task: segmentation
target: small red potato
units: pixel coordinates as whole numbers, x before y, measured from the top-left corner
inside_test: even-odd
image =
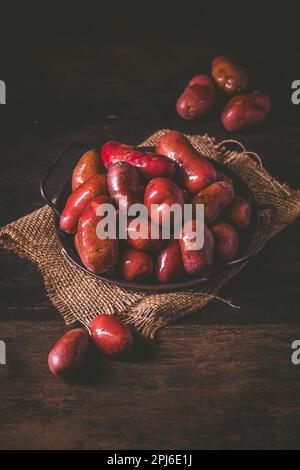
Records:
[[[156,177],[158,178],[154,178],[147,184],[144,195],[144,203],[148,211],[149,217],[156,223],[160,226],[165,216],[167,217],[170,212],[170,207],[175,204],[178,204],[182,209],[184,204],[184,199],[182,190],[172,181],[169,179],[161,177]],[[158,205],[157,209],[151,206],[155,204]]]
[[[207,186],[217,181],[217,172],[212,164],[205,158],[197,152],[197,151],[183,134],[178,131],[168,131],[159,140],[156,146],[156,152],[169,158],[179,165],[184,187],[186,189],[190,192],[195,193]]]
[[[74,246],[76,251],[79,256],[80,256],[80,251],[78,238],[78,234],[76,233],[75,232],[74,239]]]
[[[78,242],[81,259],[86,268],[95,273],[103,273],[107,271],[115,265],[118,259],[119,247],[118,239],[109,238],[99,239],[96,232],[97,224],[101,221],[102,217],[97,215],[98,210],[102,204],[112,204],[111,199],[105,195],[99,195],[91,201],[82,214],[78,224]],[[116,210],[114,213],[116,218]]]
[[[204,223],[204,244],[202,248],[195,250],[191,249],[191,244],[194,240],[194,236],[192,236],[191,231],[198,230],[198,222],[194,219],[185,224],[181,232],[179,242],[183,264],[185,271],[190,275],[194,275],[205,274],[212,269],[214,261],[214,238],[209,228]]]
[[[121,161],[126,162],[136,167],[139,171],[141,175],[147,179],[151,179],[157,176],[173,177],[175,173],[175,166],[173,162],[163,156],[114,141],[107,141],[102,147],[101,152],[102,160],[106,168],[109,169],[112,164]]]
[[[215,239],[215,244],[217,256],[224,262],[228,262],[232,260],[236,255],[238,251],[239,247],[239,240],[237,232],[232,225],[228,224],[227,222],[221,221],[221,222],[214,224],[211,228],[213,234]]]
[[[264,93],[256,91],[254,92],[248,93],[234,97],[225,105],[221,115],[221,120],[225,128],[229,131],[235,131],[255,126],[264,122],[271,108],[271,99]]]
[[[148,253],[131,248],[127,248],[121,257],[120,262],[120,272],[123,279],[130,281],[142,280],[148,278],[152,274],[154,267],[153,261],[151,257]]]
[[[132,248],[138,250],[150,252],[154,251],[158,251],[162,248],[164,244],[164,240],[161,239],[161,233],[159,233],[159,238],[151,238],[151,224],[149,219],[141,219],[141,222],[137,224],[134,217],[128,217],[127,235],[126,244]],[[147,238],[142,237],[144,233],[147,234]],[[136,238],[132,238],[138,234],[141,234]]]
[[[201,117],[211,109],[215,103],[216,99],[215,87],[211,78],[205,75],[196,75],[189,83],[178,100],[176,105],[176,109],[179,115],[184,119],[188,120]]]
[[[137,169],[133,166],[125,162],[115,162],[109,169],[107,175],[107,180],[109,192],[112,199],[116,204],[119,209],[127,210],[133,204],[141,202],[140,195],[139,174]]]
[[[217,218],[221,212],[225,207],[231,203],[234,198],[235,194],[234,189],[232,185],[224,181],[219,181],[205,188],[200,192],[194,196],[192,200],[192,204],[194,208],[198,204],[204,204],[204,220],[206,224],[211,225]]]
[[[226,174],[220,171],[218,171],[218,181],[224,181],[229,184],[234,185],[233,180],[233,179]]]
[[[88,331],[84,328],[78,328],[69,331],[56,343],[50,352],[48,358],[48,363],[50,371],[55,375],[62,376],[66,376],[70,375],[78,370],[82,364],[88,350],[89,342],[89,336]]]
[[[124,323],[113,315],[104,314],[100,314],[92,320],[90,325],[92,338],[97,347],[104,353],[109,356],[117,356],[130,351],[133,343],[133,337],[130,328]]]
[[[167,244],[165,248],[163,248],[159,254],[157,261],[157,276],[158,280],[162,283],[166,283],[173,282],[179,279],[183,276],[184,272],[183,265],[179,243],[177,239],[171,239]]]
[[[74,191],[67,200],[60,219],[60,229],[68,233],[75,233],[77,229],[78,221],[85,208],[98,194],[108,194],[107,180],[105,174],[98,174],[93,176]]]
[[[95,150],[89,150],[83,154],[74,169],[72,177],[72,191],[75,191],[80,185],[84,183],[90,178],[95,175],[99,173],[104,173],[105,171],[100,155],[100,153]]]
[[[248,226],[250,222],[251,218],[251,207],[249,203],[245,198],[237,196],[229,206],[226,210],[225,215],[226,220],[238,230],[245,230]]]
[[[213,60],[211,74],[217,85],[220,88],[225,92],[232,95],[239,93],[243,91],[247,88],[248,82],[248,77],[244,69],[238,62],[233,59],[229,57],[223,56],[218,56]]]

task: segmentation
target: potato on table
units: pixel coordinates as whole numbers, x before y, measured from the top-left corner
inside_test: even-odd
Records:
[[[216,98],[215,87],[211,78],[205,75],[198,75],[192,78],[179,98],[176,105],[176,109],[178,113],[182,118],[187,120],[201,117],[211,109],[215,103]]]
[[[248,82],[248,77],[246,72],[242,66],[235,60],[229,57],[225,56],[217,56],[212,62],[212,69],[211,74],[217,85],[221,89],[228,94],[234,94],[239,93],[243,91],[247,88]]]
[[[221,120],[225,128],[229,131],[235,131],[255,126],[264,122],[271,108],[271,99],[264,93],[257,91],[240,95],[233,97],[225,106],[221,115]]]

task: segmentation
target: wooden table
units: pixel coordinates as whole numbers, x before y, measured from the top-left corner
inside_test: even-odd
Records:
[[[8,353],[7,366],[0,366],[0,449],[129,449],[300,448],[300,368],[291,363],[291,342],[300,338],[299,309],[299,241],[300,225],[298,221],[277,237],[221,292],[241,308],[236,311],[219,302],[212,303],[201,312],[162,331],[157,342],[140,342],[130,361],[94,360],[94,365],[78,382],[67,383],[51,377],[47,367],[47,355],[53,344],[66,330],[62,319],[47,298],[40,275],[34,266],[4,251],[0,253],[1,279],[0,339],[5,340]],[[92,144],[98,140],[115,138],[128,143],[138,143],[159,128],[171,128],[193,133],[208,133],[220,140],[229,137],[218,120],[220,107],[202,120],[184,123],[174,111],[176,98],[192,75],[209,71],[210,59],[219,53],[228,52],[240,55],[249,69],[253,86],[270,92],[273,102],[273,112],[267,123],[260,128],[229,136],[240,139],[248,149],[260,153],[266,167],[283,182],[299,188],[300,153],[299,118],[300,107],[291,104],[291,82],[299,77],[300,63],[299,45],[276,35],[271,38],[258,29],[251,37],[239,28],[240,40],[209,27],[199,28],[193,19],[191,25],[164,29],[162,22],[152,31],[144,28],[130,29],[122,36],[121,19],[117,37],[102,19],[98,36],[96,24],[101,17],[99,11],[91,23],[82,22],[82,29],[61,28],[55,35],[37,26],[37,31],[22,28],[19,36],[11,38],[9,53],[1,57],[8,94],[8,105],[0,107],[1,143],[0,201],[2,225],[42,206],[38,185],[40,177],[65,142],[77,139]],[[204,23],[211,21],[208,7]],[[215,23],[215,28],[222,27],[219,16]],[[53,187],[64,178],[60,174]]]

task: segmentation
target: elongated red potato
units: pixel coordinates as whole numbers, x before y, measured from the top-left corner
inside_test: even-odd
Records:
[[[89,336],[88,331],[84,328],[78,328],[69,331],[55,344],[49,354],[48,361],[49,369],[54,375],[65,376],[69,375],[75,372],[79,369],[83,362],[89,347]]]
[[[119,245],[118,239],[110,238],[106,238],[100,239],[96,233],[97,225],[103,217],[96,215],[102,204],[110,204],[114,211],[114,217],[116,217],[116,212],[109,197],[105,195],[99,195],[91,201],[84,211],[79,221],[78,228],[78,242],[81,259],[86,268],[95,273],[103,273],[107,271],[115,265],[118,259]]]
[[[245,230],[248,226],[250,222],[252,213],[250,204],[244,197],[237,196],[233,201],[228,207],[225,212],[225,216],[226,220],[238,230]]]
[[[108,191],[106,175],[102,174],[97,174],[92,177],[74,191],[67,200],[60,219],[60,229],[68,233],[75,233],[77,229],[78,221],[84,210],[91,201],[93,199],[100,194],[108,194]]]
[[[107,180],[109,192],[112,199],[116,204],[119,209],[127,210],[132,204],[139,203],[141,202],[140,193],[139,174],[137,168],[125,162],[115,162],[109,169],[107,175]]]
[[[248,93],[234,97],[225,105],[221,115],[221,120],[225,128],[229,131],[235,131],[255,126],[264,122],[271,109],[271,102],[269,97],[264,93],[256,91],[254,92]]]
[[[184,203],[183,191],[173,182],[169,179],[161,177],[154,178],[147,184],[144,195],[144,203],[148,211],[149,217],[156,223],[161,225],[163,220],[166,220],[166,217],[170,217],[170,207],[175,204],[179,205],[182,210]],[[157,208],[152,206],[157,204]],[[171,224],[174,219],[172,216]]]
[[[74,246],[76,251],[79,256],[80,256],[80,251],[78,238],[78,234],[76,233],[75,232],[74,239]]]
[[[124,323],[113,315],[104,314],[100,314],[93,319],[90,326],[92,339],[98,348],[104,353],[109,356],[117,356],[128,351],[132,348],[133,338],[130,328]]]
[[[122,161],[126,162],[138,168],[141,175],[147,179],[151,179],[157,176],[173,177],[175,173],[175,166],[173,162],[163,156],[140,149],[114,141],[108,141],[102,146],[101,153],[102,160],[106,168],[109,169],[112,164]]]
[[[235,60],[229,57],[223,56],[218,56],[213,60],[212,65],[212,69],[211,74],[217,85],[220,88],[225,92],[229,94],[234,94],[239,93],[243,91],[247,88],[248,82],[248,77],[246,72],[242,66]]]
[[[75,167],[73,171],[72,180],[72,191],[75,191],[80,185],[84,183],[90,178],[95,175],[99,173],[104,173],[105,169],[100,156],[100,153],[95,150],[89,150],[83,154]]]
[[[219,181],[205,188],[200,192],[194,196],[192,200],[192,204],[194,207],[198,204],[204,204],[204,219],[205,223],[209,225],[213,223],[217,218],[221,212],[225,207],[231,203],[234,198],[235,194],[233,186],[225,181]]]
[[[215,247],[217,255],[223,262],[228,262],[232,260],[236,255],[238,251],[239,247],[239,240],[237,232],[233,226],[226,222],[222,221],[221,222],[214,224],[211,228],[213,234],[215,239]]]
[[[176,109],[178,113],[182,118],[187,120],[201,117],[211,109],[215,103],[216,98],[215,87],[211,78],[205,75],[196,75],[189,83],[179,98],[176,105]]]
[[[181,254],[179,243],[177,239],[171,239],[167,244],[160,252],[157,261],[157,276],[158,280],[162,283],[168,283],[173,282],[179,280],[183,276],[184,272],[183,264]]]
[[[151,223],[149,219],[141,219],[140,223],[135,222],[136,218],[132,217],[128,217],[127,231],[127,235],[126,244],[132,248],[143,251],[151,252],[160,250],[164,246],[164,241],[161,237],[161,232],[159,229],[159,238],[152,238],[151,233]],[[146,237],[143,237],[145,233]]]
[[[167,157],[179,165],[184,188],[191,192],[195,193],[207,186],[217,181],[218,177],[217,172],[212,164],[205,158],[197,152],[197,151],[183,134],[178,131],[168,131],[160,138],[156,146],[156,152]]]
[[[231,177],[224,173],[220,171],[218,171],[218,181],[224,181],[232,185],[233,186],[234,184],[233,179]]]
[[[126,248],[120,260],[120,272],[123,279],[131,281],[142,280],[146,279],[152,274],[154,267],[153,261],[151,257],[148,253],[134,249],[130,248]]]
[[[204,223],[204,243],[202,249],[191,249],[191,245],[195,243],[195,237],[191,233],[200,230],[199,223],[194,219],[185,224],[181,231],[181,235],[179,242],[183,264],[185,271],[190,275],[197,275],[206,273],[212,269],[214,262],[214,238],[209,228]]]

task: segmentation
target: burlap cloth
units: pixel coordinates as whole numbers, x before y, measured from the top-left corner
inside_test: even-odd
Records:
[[[213,299],[218,299],[217,294],[230,278],[237,274],[245,264],[225,270],[220,274],[216,274],[213,279],[206,284],[194,289],[159,293],[124,288],[99,280],[76,267],[64,256],[55,235],[53,213],[48,205],[0,229],[0,246],[36,263],[42,274],[49,298],[62,315],[67,324],[79,321],[88,327],[92,318],[100,312],[115,314],[129,324],[133,324],[144,337],[153,338],[157,330],[184,315],[200,310]],[[300,191],[292,190],[286,185],[279,184],[262,166],[260,158],[255,154],[246,151],[242,144],[235,141],[228,141],[218,144],[209,136],[187,136],[197,150],[209,158],[221,161],[241,177],[252,191],[258,204],[272,203],[276,208],[276,216],[270,232],[269,229],[269,216],[267,212],[261,219],[254,243],[260,244],[263,237],[269,239],[294,221],[300,215]],[[153,146],[166,130],[160,130],[143,142],[141,146]]]

